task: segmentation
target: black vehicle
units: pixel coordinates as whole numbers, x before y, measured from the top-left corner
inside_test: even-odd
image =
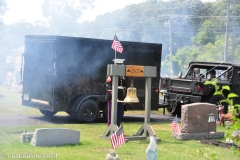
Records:
[[[160,107],[167,107],[167,110],[174,115],[176,114],[180,116],[181,114],[181,105],[186,104],[198,102],[204,102],[219,103],[214,98],[215,87],[212,85],[207,85],[203,84],[207,81],[212,81],[215,77],[217,80],[217,84],[221,89],[221,86],[226,85],[230,86],[231,90],[230,92],[240,95],[240,65],[236,64],[228,63],[206,62],[191,62],[185,75],[181,77],[181,73],[175,78],[161,77],[160,82],[160,98],[159,102]],[[239,104],[240,100],[236,97],[234,104]]]
[[[25,51],[23,55],[23,61],[22,82],[23,86],[22,95],[22,105],[39,109],[41,113],[47,116],[52,116],[58,112],[63,111],[78,118],[80,121],[87,122],[92,122],[96,121],[98,116],[102,114],[106,119],[107,115],[107,104],[105,98],[105,86],[107,70],[107,64],[113,64],[113,60],[115,56],[115,51],[111,48],[112,40],[93,39],[76,37],[54,36],[25,35]],[[125,59],[124,64],[129,65],[157,66],[158,76],[152,79],[152,93],[151,110],[158,110],[159,93],[158,95],[162,44],[121,41],[124,51],[123,53],[116,53],[118,59]],[[135,87],[137,88],[137,95],[139,99],[140,103],[126,105],[127,110],[144,110],[145,106],[144,98],[145,88],[145,78],[133,78]],[[129,88],[130,85],[130,77],[126,77],[126,83]]]

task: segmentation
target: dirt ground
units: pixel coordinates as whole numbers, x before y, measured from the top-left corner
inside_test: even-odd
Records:
[[[229,143],[225,143],[220,141],[214,140],[202,140],[201,143],[209,145],[212,145],[225,148],[230,148],[234,146],[235,147],[240,151],[240,146],[234,145],[236,144]]]

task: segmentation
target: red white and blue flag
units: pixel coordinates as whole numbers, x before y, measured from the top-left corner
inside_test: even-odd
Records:
[[[174,133],[181,133],[181,131],[179,127],[178,123],[177,114],[173,121],[171,125],[172,128]]]
[[[123,128],[121,125],[120,128],[119,127],[115,133],[111,135],[110,139],[112,144],[112,148],[114,149],[121,145],[125,143],[126,140],[124,135]]]
[[[123,52],[123,48],[121,44],[116,35],[115,34],[114,38],[111,48],[118,52],[122,53]]]

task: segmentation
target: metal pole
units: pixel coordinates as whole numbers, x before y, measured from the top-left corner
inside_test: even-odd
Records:
[[[170,58],[170,74],[172,77],[173,72],[172,67],[172,38],[171,25],[171,16],[169,19],[169,44]]]
[[[116,125],[117,123],[117,98],[118,94],[117,96],[118,92],[117,93],[118,89],[118,77],[117,75],[113,75],[112,86],[112,98],[111,113],[111,124],[112,124]]]
[[[147,131],[147,127],[146,125],[150,123],[150,119],[151,103],[151,78],[147,77],[145,81],[145,111],[144,126],[145,124],[144,131],[144,136],[147,137],[149,136],[148,129]]]
[[[145,83],[145,117],[144,121],[145,123],[149,123],[150,121],[151,104],[151,78],[147,77]]]
[[[229,32],[229,26],[230,12],[230,0],[228,0],[227,16],[226,30],[225,39],[225,45],[224,58],[224,62],[226,62],[228,57],[228,46]]]
[[[236,45],[235,40],[236,42],[235,37],[235,28],[236,24],[235,26],[235,20],[233,21],[233,25],[232,38],[232,52],[231,59],[233,63],[236,62],[234,58],[235,56],[235,47]]]

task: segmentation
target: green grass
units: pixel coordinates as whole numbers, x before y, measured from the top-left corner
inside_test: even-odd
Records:
[[[31,108],[22,106],[21,103],[21,93],[19,93],[17,89],[13,88],[8,89],[8,86],[6,86],[0,85],[0,94],[3,94],[3,96],[4,97],[0,98],[0,115],[29,115],[40,114],[38,110]]]
[[[0,127],[0,154],[11,155],[20,155],[23,160],[25,155],[42,155],[50,153],[57,156],[58,159],[65,159],[98,160],[104,159],[111,148],[111,141],[98,137],[103,134],[107,128],[107,124],[97,124],[82,124],[48,125],[32,126],[10,127]],[[214,159],[223,160],[227,159],[236,160],[240,158],[240,153],[235,154],[234,150],[202,144],[197,140],[191,140],[185,141],[177,140],[171,137],[171,130],[170,123],[162,123],[152,123],[151,125],[157,136],[162,141],[158,143],[158,159],[171,160],[191,160]],[[39,147],[33,146],[28,143],[21,143],[20,138],[21,133],[25,130],[33,131],[37,128],[70,128],[81,132],[79,145],[68,145],[52,147]],[[145,160],[145,151],[149,144],[149,140],[134,140],[126,143],[116,149],[116,153],[124,160]],[[130,136],[138,131],[142,124],[143,123],[124,123],[124,131],[126,136]],[[218,129],[224,131],[223,127]]]
[[[7,156],[7,159],[11,158],[14,159],[37,159],[33,156],[42,156],[47,155],[57,156],[58,159],[69,160],[77,159],[82,160],[104,160],[106,156],[111,148],[110,140],[108,140],[98,137],[106,131],[107,127],[107,123],[98,123],[96,124],[72,124],[38,125],[16,126],[0,127],[0,160],[2,156]],[[210,159],[223,160],[227,159],[236,160],[240,159],[240,152],[235,152],[236,150],[201,144],[199,140],[191,140],[183,141],[174,139],[171,135],[172,132],[171,127],[171,122],[155,122],[150,124],[161,142],[158,143],[158,160],[197,160]],[[76,145],[69,145],[50,147],[39,147],[33,146],[28,143],[21,143],[20,138],[23,131],[34,131],[38,128],[66,128],[80,131],[80,143]],[[7,86],[0,86],[0,93],[5,95],[0,100],[0,115],[34,115],[41,114],[38,110],[22,106],[21,105],[21,94],[13,89],[7,89]],[[119,147],[115,150],[122,160],[145,160],[145,152],[149,144],[149,140],[134,140],[126,143]],[[124,124],[124,130],[126,137],[133,135],[139,130],[143,123],[132,122],[128,122]],[[226,128],[217,126],[217,131],[225,132]],[[143,112],[138,111],[136,112],[132,111],[130,112],[139,114]],[[225,141],[225,137],[219,140]],[[32,155],[32,158],[27,157]],[[50,159],[56,159],[56,158],[47,158]]]
[[[0,115],[42,115],[38,109],[28,107],[24,106],[21,105],[21,93],[19,93],[17,88],[12,88],[8,89],[8,86],[0,85],[0,94],[3,94],[3,97],[0,97]],[[57,115],[62,114],[60,115],[68,114],[64,112],[59,112],[61,113],[57,113]]]

